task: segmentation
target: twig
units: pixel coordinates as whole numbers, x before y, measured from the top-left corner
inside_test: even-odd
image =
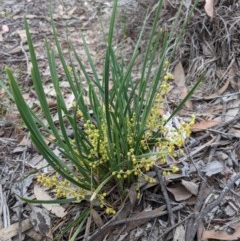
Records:
[[[211,146],[210,154],[209,155],[208,162],[209,164],[212,160],[214,156],[218,146],[219,142],[221,138],[221,136],[222,135],[218,134],[215,141]],[[215,144],[216,143],[218,144]]]
[[[91,214],[90,217],[88,217],[86,226],[84,236],[84,240],[83,238],[84,241],[87,240],[87,236],[88,237],[91,225],[91,220],[92,222]]]
[[[154,169],[156,173],[158,181],[159,181],[163,195],[166,203],[168,214],[169,219],[171,226],[175,225],[175,224],[172,208],[170,202],[170,201],[166,188],[164,184],[162,173],[161,174],[159,170],[155,165]]]
[[[186,231],[186,240],[190,240],[190,237],[195,236],[196,232],[193,230],[192,229],[193,225],[195,222],[197,216],[198,216],[203,204],[205,196],[204,197],[204,192],[207,186],[207,184],[205,180],[202,180],[199,192],[196,203],[194,207],[194,216],[189,220]],[[193,232],[194,234],[194,235],[192,234]]]
[[[211,210],[220,204],[224,197],[233,187],[235,182],[240,179],[240,173],[239,173],[230,180],[227,185],[222,191],[216,200],[210,204],[197,215],[195,215],[195,219],[191,228],[191,232],[188,232],[187,231],[185,240],[192,241],[193,241],[197,231],[198,227],[200,223],[207,214],[211,212]]]
[[[229,125],[233,125],[240,120],[240,115],[237,115],[236,117],[226,122],[222,122],[218,125],[217,126],[207,130],[209,131],[205,134],[201,136],[188,145],[186,146],[189,148],[191,148],[199,144],[199,142],[209,137],[212,132],[222,131],[220,130],[223,128],[224,128]]]
[[[160,237],[158,241],[163,240],[161,239],[166,240],[164,239],[163,239],[167,234],[175,228],[189,219],[194,215],[192,214],[190,215],[174,225],[168,228]]]
[[[156,223],[156,221],[158,220],[154,219],[154,222],[152,226],[149,234],[148,237],[147,241],[149,241],[155,227]]]
[[[89,237],[88,241],[99,241],[103,240],[103,237],[115,227],[122,224],[126,224],[130,223],[144,220],[148,220],[161,217],[168,214],[168,211],[162,211],[162,212],[154,214],[153,215],[151,211],[151,216],[148,216],[146,211],[146,215],[143,217],[128,218],[120,220],[114,221],[109,222],[97,230],[93,235]],[[183,205],[179,205],[173,208],[172,207],[172,211],[177,211],[183,208],[185,206]]]

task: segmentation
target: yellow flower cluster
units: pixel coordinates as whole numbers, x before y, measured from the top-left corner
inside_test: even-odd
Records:
[[[112,207],[107,203],[105,199],[107,195],[107,193],[101,193],[103,194],[98,194],[97,197],[100,202],[100,208],[104,208],[105,206],[105,210],[106,214],[111,215],[117,214],[116,213],[116,212],[113,207]]]
[[[88,157],[90,159],[94,159],[95,161],[89,163],[90,167],[95,168],[100,165],[107,162],[109,160],[108,153],[108,143],[106,131],[106,125],[103,123],[101,126],[101,130],[97,129],[89,120],[84,124],[85,131],[88,137],[89,141],[91,145],[91,149],[89,154]]]
[[[147,126],[147,130],[144,138],[148,139],[151,137],[154,132],[159,131],[160,133],[164,133],[165,132],[165,128],[163,124],[164,119],[162,117],[162,113],[163,105],[165,102],[165,96],[169,93],[170,87],[169,80],[173,80],[173,75],[168,72],[169,64],[169,62],[165,62],[164,74],[163,79],[159,87],[159,92],[156,94],[151,111],[148,118],[146,128]]]
[[[50,176],[45,175],[47,174],[42,174],[37,177],[37,182],[38,182],[45,187],[52,189],[55,189],[56,193],[56,197],[61,198],[72,197],[76,198],[77,201],[86,199],[86,194],[87,194],[86,190],[83,189],[78,187],[73,186],[70,182],[65,179],[63,180],[61,180],[60,176],[57,174]]]
[[[116,212],[113,208],[109,207],[107,207],[105,211],[107,213],[105,214],[111,215],[115,215],[116,213]]]
[[[125,179],[129,177],[133,174],[135,177],[136,175],[138,179],[143,177],[145,181],[146,181],[150,183],[155,183],[156,180],[155,179],[148,176],[143,173],[144,169],[145,171],[149,171],[151,167],[155,164],[155,159],[153,158],[137,158],[134,154],[134,150],[132,149],[131,148],[127,154],[129,159],[132,163],[133,168],[130,171],[129,169],[125,171],[124,170],[116,171],[112,172],[112,175],[117,177],[119,179]]]
[[[72,197],[76,198],[76,201],[86,200],[87,198],[87,191],[79,187],[74,186],[68,181],[66,179],[62,180],[58,174],[52,175],[53,176],[48,176],[45,174],[40,174],[42,175],[38,175],[37,180],[40,184],[47,188],[55,190],[55,194],[57,198],[67,198]],[[107,193],[101,193],[97,194],[96,198],[100,203],[100,208],[105,208],[105,210],[106,214],[110,215],[114,215],[116,212],[113,207],[112,207],[107,203],[105,199],[107,195]]]
[[[184,145],[185,141],[186,138],[190,137],[191,131],[191,129],[195,122],[196,116],[194,115],[192,115],[192,118],[190,122],[189,123],[183,122],[180,125],[176,130],[176,128],[172,128],[169,132],[166,132],[166,138],[170,144],[171,143],[175,145],[174,146],[181,147]],[[173,149],[173,145],[172,148]]]
[[[127,138],[129,146],[133,146],[134,144],[135,137],[134,134],[135,134],[134,131],[135,128],[137,123],[136,121],[136,117],[134,112],[133,115],[131,119],[129,120],[127,120],[128,134]]]

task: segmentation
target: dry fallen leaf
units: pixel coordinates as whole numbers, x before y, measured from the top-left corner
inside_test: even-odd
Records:
[[[43,207],[49,211],[53,213],[58,217],[63,218],[66,214],[65,209],[61,206],[58,204],[42,204]],[[37,200],[53,200],[49,194],[41,187],[39,185],[35,184],[34,187],[34,193],[36,197]]]
[[[181,183],[178,183],[173,186],[175,187],[167,187],[167,190],[171,193],[172,193],[176,201],[184,201],[188,199],[192,196],[192,193],[187,190]]]
[[[3,38],[2,34],[9,32],[9,30],[8,25],[2,25],[0,32],[0,42],[4,41],[3,40]]]
[[[240,101],[239,99],[235,99],[237,100],[234,100],[228,103],[227,106],[227,112],[226,112],[224,121],[227,122],[232,120],[237,116],[239,112]]]
[[[1,32],[0,30],[1,34],[3,34],[9,32],[9,28],[8,25],[2,25]]]
[[[205,6],[204,7],[205,11],[209,17],[213,18],[214,12],[214,0],[205,0]]]
[[[230,79],[228,79],[222,87],[210,95],[206,96],[205,97],[204,94],[202,98],[206,100],[214,99],[215,98],[219,96],[224,93],[227,89],[229,85],[230,81]]]
[[[174,233],[173,241],[185,241],[185,230],[183,225],[179,225],[176,229]]]
[[[234,127],[232,128],[230,128],[228,132],[228,134],[230,134],[236,137],[236,138],[240,138],[240,130]]]
[[[15,223],[5,228],[1,229],[0,230],[0,241],[7,241],[14,237],[15,236],[19,235],[20,231],[19,229],[20,223],[18,222]],[[32,228],[32,224],[29,219],[24,219],[26,220],[21,220],[21,231],[22,233]]]
[[[137,196],[136,185],[133,184],[130,188],[129,191],[129,199],[131,204],[134,205],[137,199]]]
[[[176,84],[179,88],[181,88],[185,87],[186,78],[185,75],[183,67],[181,63],[182,62],[177,62],[179,63],[175,66],[174,71],[174,80]]]
[[[215,126],[219,124],[221,122],[214,120],[209,120],[207,121],[202,121],[194,124],[191,130],[193,131],[191,132],[199,132],[205,130],[206,130]]]
[[[181,63],[182,62],[178,62],[174,69],[174,80],[177,86],[178,94],[181,100],[182,100],[187,96],[188,92],[188,88],[186,86],[186,79],[183,67]],[[185,105],[188,109],[192,109],[192,103],[189,99],[185,104]]]
[[[194,195],[197,196],[198,192],[199,185],[193,182],[189,181],[181,180],[183,186]]]
[[[24,29],[19,29],[17,30],[16,31],[16,32],[19,36],[22,42],[23,43],[27,42],[26,30]]]
[[[44,236],[47,237],[52,238],[51,229],[51,220],[47,211],[42,208],[37,207],[33,206],[31,206],[32,211],[30,215],[30,217],[31,223],[32,223],[35,230],[36,231],[40,233]]]
[[[91,211],[91,214],[94,221],[98,228],[102,227],[104,224],[101,217],[97,212],[97,210],[96,212],[93,208]]]
[[[189,8],[191,4],[191,0],[184,0],[183,4],[184,4],[187,9],[189,9]]]
[[[202,237],[201,240],[205,240],[209,239],[229,241],[238,240],[240,237],[240,224],[238,221],[238,223],[231,225],[232,226],[228,228],[234,231],[232,232],[234,233],[228,233],[227,230],[228,230],[226,227],[226,230],[209,230],[203,231]]]
[[[208,176],[209,177],[218,173],[220,173],[224,170],[224,166],[222,162],[216,160],[214,161],[213,161],[209,163],[205,166],[203,167],[201,171],[206,172],[206,176]]]

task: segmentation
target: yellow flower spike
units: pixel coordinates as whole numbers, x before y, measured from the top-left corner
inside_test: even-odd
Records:
[[[166,65],[167,67],[171,64],[170,63],[169,61],[165,61],[164,65],[165,63],[165,67]]]
[[[168,80],[168,76],[166,74],[164,77],[165,82],[166,81]],[[162,84],[162,86],[163,86],[163,85]]]
[[[168,76],[168,80],[173,80],[174,78],[174,76],[170,73],[168,73],[167,76]]]
[[[135,156],[133,159],[132,157],[132,163],[135,165],[137,162],[137,160]]]
[[[76,114],[76,117],[81,118],[83,117],[83,115],[81,111],[79,109]]]
[[[156,183],[156,179],[152,178],[151,181],[152,184]]]
[[[163,176],[167,176],[167,171],[163,171],[162,175],[163,173]]]
[[[130,153],[134,153],[134,149],[132,148],[128,151],[130,151]]]
[[[135,198],[140,199],[141,194],[140,193],[139,191],[137,194],[137,197]]]
[[[131,175],[132,172],[129,170],[127,170],[126,173],[127,175]]]
[[[40,183],[43,181],[44,175],[45,174],[40,174],[42,175],[38,175],[37,178],[37,182],[41,182]]]
[[[175,173],[179,171],[179,168],[176,166],[172,166],[171,168],[173,173]]]

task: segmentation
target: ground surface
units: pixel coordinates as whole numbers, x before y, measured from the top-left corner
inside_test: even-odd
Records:
[[[192,19],[183,35],[182,45],[178,48],[172,63],[172,71],[175,78],[168,100],[170,110],[184,97],[187,91],[195,82],[197,77],[204,73],[205,77],[202,84],[179,114],[179,118],[186,118],[195,113],[198,122],[194,127],[192,136],[185,145],[185,154],[181,159],[174,160],[182,170],[180,173],[171,175],[154,187],[146,187],[140,200],[135,206],[129,220],[125,220],[129,203],[122,207],[123,218],[106,226],[101,230],[95,228],[104,224],[109,219],[102,214],[100,218],[102,223],[93,224],[90,235],[97,234],[90,240],[188,240],[238,240],[240,236],[240,220],[239,216],[240,204],[239,172],[240,148],[239,103],[240,79],[239,75],[240,31],[240,6],[238,1],[215,1],[213,16],[211,18],[211,4],[204,9],[205,2],[200,0]],[[8,94],[7,89],[0,86],[0,240],[51,240],[67,222],[75,216],[80,207],[64,206],[47,207],[30,205],[21,201],[18,196],[41,199],[49,198],[47,191],[37,185],[32,173],[46,164],[31,143],[28,133],[24,128],[14,105]],[[7,84],[4,68],[8,66],[12,68],[24,92],[29,106],[33,106],[37,99],[32,86],[30,74],[31,64],[29,60],[23,21],[25,15],[29,23],[45,86],[51,99],[51,89],[50,74],[47,64],[44,43],[46,37],[51,44],[50,9],[48,1],[6,1],[2,0],[0,7],[0,83]],[[80,1],[55,0],[52,5],[59,37],[64,53],[68,55],[69,39],[76,46],[84,64],[87,64],[80,32],[84,34],[97,67],[101,69],[105,46],[100,23],[103,22],[103,30],[107,31],[107,25],[111,8],[111,1]],[[127,60],[132,50],[148,7],[151,11],[154,7],[154,1],[143,1],[126,3],[122,0],[120,9],[123,13],[119,14],[115,36],[115,43]],[[162,17],[159,21],[159,28],[169,32],[179,5],[179,1],[169,0],[165,6]],[[191,2],[186,0],[176,30],[182,25]],[[139,64],[135,70],[136,79],[141,63],[141,55],[137,60]],[[59,74],[64,81],[63,70],[59,67]],[[146,36],[140,46],[144,49]],[[40,212],[44,221],[44,226],[39,217]],[[173,35],[172,44],[177,39]],[[22,177],[27,177],[22,181]]]

